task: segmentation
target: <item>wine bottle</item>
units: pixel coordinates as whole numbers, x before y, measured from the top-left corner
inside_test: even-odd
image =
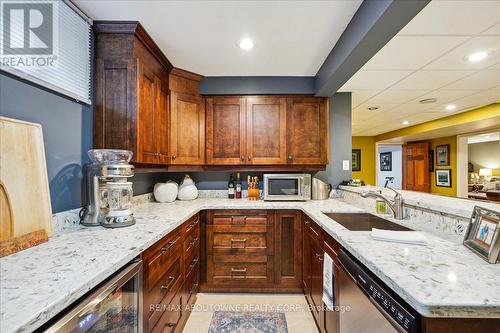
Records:
[[[230,199],[234,199],[235,195],[235,185],[234,178],[232,174],[230,174],[230,178],[228,184],[228,198]]]
[[[237,173],[236,188],[236,199],[241,199],[242,197],[242,186],[240,177],[240,173]]]

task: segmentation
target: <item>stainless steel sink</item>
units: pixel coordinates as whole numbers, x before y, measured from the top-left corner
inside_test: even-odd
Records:
[[[379,217],[375,215],[367,213],[323,213],[329,217],[336,222],[340,224],[349,230],[354,231],[369,231],[373,228],[388,230],[403,231],[409,231],[413,230],[408,228]]]

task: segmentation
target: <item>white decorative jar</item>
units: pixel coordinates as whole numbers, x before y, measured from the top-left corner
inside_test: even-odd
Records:
[[[159,183],[155,184],[153,192],[154,194],[155,200],[159,202],[166,203],[175,201],[179,191],[179,187],[177,183],[173,181],[170,180],[164,183]]]
[[[187,201],[188,200],[193,200],[197,198],[198,196],[198,190],[194,182],[189,175],[185,175],[185,176],[179,187],[179,190],[177,196],[178,199]]]

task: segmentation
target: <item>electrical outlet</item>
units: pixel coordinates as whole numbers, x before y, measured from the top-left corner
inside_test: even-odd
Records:
[[[348,171],[350,168],[350,161],[348,160],[343,160],[343,165],[342,163],[343,171]]]

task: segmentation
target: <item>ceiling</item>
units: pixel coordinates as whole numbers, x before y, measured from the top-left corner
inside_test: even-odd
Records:
[[[364,136],[372,136],[465,111],[470,109],[500,101],[500,1],[434,1],[429,4],[341,87],[340,91],[353,91],[353,135]],[[466,60],[467,56],[476,51],[488,51],[488,57],[482,61],[473,63]],[[437,98],[437,102],[423,105],[419,101],[427,98]],[[445,106],[452,103],[456,105],[456,110],[446,111]],[[378,110],[368,110],[369,107],[378,107]],[[402,121],[408,121],[408,125],[403,125]]]
[[[139,20],[174,66],[206,76],[314,76],[341,35],[362,1],[353,0],[311,1],[151,1],[75,0],[76,5],[94,20]],[[251,38],[255,43],[253,50],[245,51],[239,48],[238,43],[242,38]]]

